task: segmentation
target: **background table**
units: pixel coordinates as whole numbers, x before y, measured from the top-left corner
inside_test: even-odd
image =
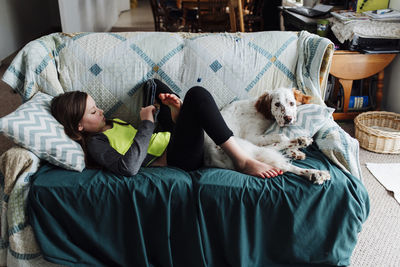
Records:
[[[383,88],[384,70],[396,56],[396,54],[360,54],[359,52],[355,52],[342,50],[338,50],[334,52],[330,73],[332,75],[338,79],[343,88],[344,94],[344,99],[343,112],[335,112],[333,116],[335,120],[353,119],[361,112],[349,111],[349,104],[353,82],[354,80],[358,80],[370,77],[378,73],[378,79],[376,97],[376,101],[377,105],[376,110],[381,110],[381,105],[383,93]],[[337,93],[339,85],[337,83],[335,90]]]

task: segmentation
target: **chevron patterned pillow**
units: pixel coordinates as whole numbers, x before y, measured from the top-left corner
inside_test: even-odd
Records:
[[[50,102],[52,97],[39,91],[33,98],[22,105],[15,111],[8,115],[0,119],[0,132],[12,139],[17,144],[31,151],[41,159],[45,160],[55,165],[71,170],[82,171],[85,167],[83,150],[79,144],[68,137],[64,132],[63,126],[50,114]]]
[[[305,104],[297,107],[297,120],[294,124],[289,126],[281,127],[275,122],[266,130],[265,134],[283,134],[290,138],[290,139],[295,138],[302,136],[307,136],[312,137],[332,118],[333,108],[325,107],[320,105],[312,104]]]

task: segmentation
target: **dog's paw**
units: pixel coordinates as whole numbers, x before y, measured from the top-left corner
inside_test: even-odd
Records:
[[[299,148],[300,147],[306,147],[312,144],[313,140],[311,137],[304,136],[300,137],[299,137],[292,141],[295,141]]]
[[[316,170],[312,172],[311,173],[309,177],[310,181],[316,184],[323,184],[325,181],[330,180],[330,173],[327,171]]]
[[[286,154],[290,156],[292,158],[298,160],[305,160],[306,158],[306,154],[297,149],[290,149],[286,151]]]

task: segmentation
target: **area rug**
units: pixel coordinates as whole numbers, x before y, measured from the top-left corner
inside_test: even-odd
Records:
[[[371,173],[386,189],[386,190],[390,191],[394,193],[394,197],[400,205],[400,163],[389,163],[385,164],[379,163],[366,163],[366,166]]]

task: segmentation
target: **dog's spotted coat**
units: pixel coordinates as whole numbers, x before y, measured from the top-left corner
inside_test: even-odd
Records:
[[[283,127],[294,123],[297,117],[297,105],[310,101],[310,97],[301,94],[293,89],[285,88],[280,88],[270,93],[266,93],[256,99],[252,99],[233,102],[225,107],[221,112],[227,124],[234,134],[234,138],[241,147],[254,158],[260,161],[268,164],[280,169],[285,172],[291,172],[304,177],[317,184],[321,184],[325,181],[330,179],[329,171],[310,169],[305,169],[297,167],[291,164],[288,157],[299,159],[306,159],[306,155],[298,149],[309,146],[313,140],[308,137],[300,137],[290,141],[285,135],[263,135],[267,128],[276,120],[279,126]],[[205,142],[205,165],[231,169],[235,169],[232,161],[224,151],[214,144],[210,138],[206,135]],[[284,151],[285,155],[281,152]]]

